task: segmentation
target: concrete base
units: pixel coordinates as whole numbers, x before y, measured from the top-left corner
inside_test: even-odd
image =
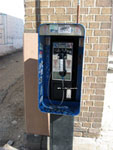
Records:
[[[72,150],[73,148],[73,128],[74,118],[70,116],[65,116],[55,115],[51,115],[50,118],[50,150]]]

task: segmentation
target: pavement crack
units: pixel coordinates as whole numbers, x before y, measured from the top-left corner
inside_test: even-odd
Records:
[[[6,91],[2,90],[0,92],[0,104],[2,104],[8,93],[8,89],[4,90]]]
[[[9,86],[8,88],[4,90],[2,89],[0,92],[0,105],[3,104],[3,103],[6,98],[8,94],[8,92],[19,80],[23,78],[23,75],[22,75],[18,78],[10,85]]]

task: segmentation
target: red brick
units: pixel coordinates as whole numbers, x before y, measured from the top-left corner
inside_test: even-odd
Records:
[[[104,96],[96,95],[91,95],[90,98],[90,100],[104,100]],[[96,111],[96,108],[95,109]]]
[[[89,123],[83,123],[82,125],[83,127],[87,127],[90,128],[91,127],[91,123],[87,122]]]
[[[70,19],[70,15],[51,15],[50,18],[51,21],[69,21]]]
[[[96,6],[99,7],[111,7],[112,5],[112,4],[111,0],[97,0],[96,2]]]
[[[92,58],[90,57],[85,57],[85,62],[87,63],[91,63]]]
[[[89,22],[94,21],[94,16],[92,15],[86,15],[88,16],[84,15],[83,18],[83,20],[84,22],[91,21]]]
[[[54,13],[54,9],[52,8],[41,8],[40,10],[40,14],[44,15],[45,13],[45,15],[48,14],[53,14]]]
[[[88,39],[88,43],[98,43],[98,37],[89,37]]]
[[[93,32],[92,30],[86,30],[86,36],[92,36]]]
[[[100,39],[100,43],[109,43],[110,42],[110,38],[108,37],[101,37]]]
[[[100,13],[105,14],[112,14],[112,8],[102,8],[102,12]]]
[[[83,88],[89,88],[90,86],[90,84],[88,83],[83,83]]]
[[[103,101],[95,101],[94,104],[94,106],[103,107],[104,103]]]
[[[88,14],[88,8],[80,8],[80,13],[83,14]]]
[[[111,23],[101,23],[101,29],[110,29],[111,27]]]
[[[102,77],[97,77],[97,83],[101,84],[99,83],[105,83],[106,81],[106,75],[105,77],[101,76]]]
[[[75,129],[74,127],[74,131],[77,132],[87,132],[87,128],[76,127]]]
[[[82,137],[82,132],[74,132],[74,136],[77,137]]]
[[[94,50],[108,50],[109,46],[109,44],[94,44]]]
[[[83,112],[83,117],[92,117],[92,113],[90,112]]]
[[[87,69],[90,70],[96,70],[97,68],[97,64],[87,64]]]
[[[81,127],[82,125],[83,124],[79,122],[75,122],[74,125],[74,127]]]
[[[98,95],[104,95],[105,93],[105,91],[103,90],[97,89],[99,90],[96,90],[95,94]]]
[[[99,135],[99,133],[95,133],[83,132],[83,136],[82,134],[83,137],[93,138],[97,138]]]
[[[82,95],[82,100],[88,100],[89,98],[89,96],[87,95]]]
[[[48,21],[48,15],[40,15],[40,20],[43,21]]]
[[[105,88],[105,84],[103,83],[104,84],[100,83],[102,84],[98,83],[91,83],[91,88],[98,88],[102,89],[103,88],[104,89]]]
[[[107,58],[95,57],[93,60],[94,63],[107,63],[108,61],[108,59]]]
[[[92,117],[98,117],[96,118],[102,117],[102,112],[100,113],[101,112],[97,113],[99,112],[94,112],[93,114],[92,112]]]
[[[95,82],[95,77],[86,77],[86,82]]]
[[[85,49],[91,50],[92,48],[92,44],[88,44],[90,43],[86,44],[85,45]]]
[[[36,7],[37,4],[36,1],[32,1],[34,2],[25,2],[25,6],[26,8],[31,7]]]
[[[59,14],[65,14],[65,8],[56,8],[55,10],[56,12],[54,13]]]
[[[50,4],[51,7],[69,7],[71,3],[68,1],[51,1]]]
[[[91,101],[86,101],[85,104],[85,106],[93,106],[93,102]]]
[[[94,0],[88,0],[84,1],[84,6],[87,7],[94,7]]]
[[[102,21],[107,22],[111,21],[111,16],[103,15],[97,15],[95,20],[98,21]]]
[[[90,8],[90,14],[100,14],[100,8]]]
[[[102,120],[102,118],[101,117],[97,118],[92,117],[94,118],[91,117],[90,116],[88,121],[91,122],[101,122]]]
[[[32,9],[31,8],[29,9],[25,9],[25,15],[27,16],[31,16],[32,14]]]
[[[101,76],[99,77],[103,76],[106,76],[107,72],[102,70],[103,71],[97,70],[99,71],[93,71],[92,74],[95,78],[95,76]]]
[[[82,113],[84,111],[86,112],[90,109],[87,107],[83,107],[82,105],[81,109]]]
[[[27,29],[31,28],[32,30],[32,23],[26,23],[24,26],[25,29]]]
[[[69,14],[76,14],[77,10],[78,9],[72,8],[67,8],[66,11],[67,9],[66,13]]]
[[[107,70],[107,64],[99,64],[98,67],[99,70]]]
[[[90,75],[90,71],[86,70],[84,70],[83,73],[84,76],[89,76]]]
[[[89,128],[89,133],[97,133],[97,135],[100,131],[100,129],[95,129],[91,128],[90,130]]]
[[[95,90],[93,89],[85,89],[85,94],[89,94],[88,95],[96,93],[95,92]],[[93,82],[93,81],[92,80],[92,82]]]
[[[98,51],[95,51],[93,50],[88,52],[88,56],[96,56],[97,58],[98,54]]]
[[[49,2],[47,1],[40,1],[40,8],[43,7],[48,7],[49,6]]]
[[[79,121],[81,122],[85,122],[88,121],[88,117],[84,116],[85,117],[79,117]]]
[[[93,29],[98,29],[99,27],[99,23],[91,23],[90,22],[89,27]]]
[[[110,31],[106,30],[95,30],[94,32],[94,36],[110,36]]]

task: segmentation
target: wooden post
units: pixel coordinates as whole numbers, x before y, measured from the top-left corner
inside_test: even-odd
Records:
[[[26,131],[28,133],[42,135],[49,135],[50,133],[50,119],[49,114],[46,114],[39,111],[38,106],[38,91],[37,87],[38,83],[37,79],[38,77],[37,73],[38,67],[38,34],[36,33],[25,33],[24,36],[24,91],[25,99],[24,97],[25,109],[25,113]]]

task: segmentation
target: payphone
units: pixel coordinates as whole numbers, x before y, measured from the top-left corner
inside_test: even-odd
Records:
[[[42,24],[39,28],[39,36],[38,57],[38,94],[39,108],[42,112],[46,112],[58,114],[71,115],[77,115],[80,111],[81,90],[82,80],[82,70],[83,62],[84,46],[84,42],[85,30],[83,26],[79,24]]]

